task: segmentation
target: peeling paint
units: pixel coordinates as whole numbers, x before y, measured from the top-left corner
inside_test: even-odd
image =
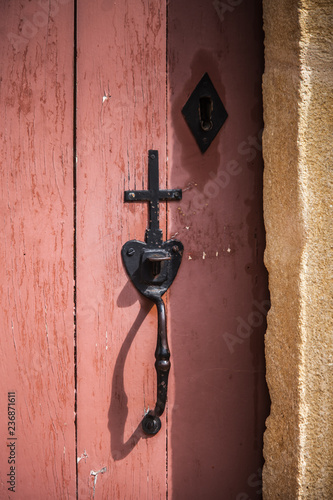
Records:
[[[202,256],[203,260],[205,260],[206,256],[206,254],[204,251]]]
[[[88,455],[85,449],[84,451],[79,458],[78,456],[77,459],[77,463],[79,463],[83,458],[85,461],[86,464],[86,458],[88,458]]]
[[[106,93],[103,97],[102,100],[103,105],[104,103],[104,102],[109,100],[111,98],[111,94]]]
[[[193,182],[189,182],[191,183],[188,183],[186,187],[181,190],[184,192],[188,190],[192,189],[192,188],[197,186],[197,183]]]
[[[179,215],[183,216],[184,218],[186,215],[181,208],[182,207],[178,207],[177,210],[179,211]]]
[[[94,476],[93,494],[93,497],[94,499],[96,486],[98,475],[98,474],[102,474],[108,470],[106,469],[108,468],[104,467],[98,471],[94,472],[96,471],[91,470],[90,473],[91,476]]]

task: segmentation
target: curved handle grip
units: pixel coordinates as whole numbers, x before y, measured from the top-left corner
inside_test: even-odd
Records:
[[[155,354],[156,361],[155,366],[157,374],[157,399],[155,409],[145,415],[142,421],[142,426],[143,430],[146,434],[153,435],[157,434],[161,427],[161,421],[159,417],[163,414],[165,407],[167,396],[168,377],[171,364],[170,361],[170,353],[168,345],[167,336],[165,305],[161,297],[157,297],[154,301],[156,305],[158,314],[158,331],[157,344]]]

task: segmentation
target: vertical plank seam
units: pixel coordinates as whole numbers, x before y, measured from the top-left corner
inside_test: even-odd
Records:
[[[166,93],[165,97],[166,101],[166,105],[165,110],[166,110],[165,125],[165,137],[166,145],[165,149],[166,153],[166,187],[169,188],[169,162],[168,139],[168,86],[169,82],[168,63],[168,16],[169,10],[168,8],[169,4],[168,0],[166,0],[165,5],[165,16],[166,50],[165,56],[166,60],[166,81],[165,79],[166,90],[165,88]],[[166,500],[168,500],[169,495],[168,486],[169,463],[168,462],[168,451],[169,442],[168,444],[169,433],[168,410],[168,401],[166,407],[166,463],[165,467],[166,495]],[[167,240],[169,236],[168,225],[168,202],[166,202],[166,228],[165,226],[166,235],[165,240]]]
[[[74,421],[75,443],[75,465],[76,499],[78,500],[78,478],[77,443],[78,439],[77,418],[77,0],[74,0],[73,5],[74,14],[73,39],[74,52],[73,55],[73,312],[74,356]]]

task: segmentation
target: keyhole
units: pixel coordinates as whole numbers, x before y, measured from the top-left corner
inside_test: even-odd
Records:
[[[199,106],[200,121],[201,127],[204,131],[208,131],[212,129],[213,124],[211,118],[213,107],[213,103],[211,97],[207,96],[202,96],[199,100],[200,108]]]
[[[158,276],[160,274],[161,270],[161,262],[157,261],[156,261],[152,263],[152,272],[153,276]]]

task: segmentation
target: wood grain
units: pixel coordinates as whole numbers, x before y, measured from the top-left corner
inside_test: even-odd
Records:
[[[7,2],[0,0],[0,102],[2,115],[0,126],[0,212],[1,216],[0,321],[1,388],[0,395],[0,497],[16,499],[77,498],[116,499],[259,498],[263,427],[269,404],[264,375],[263,338],[268,295],[266,273],[263,265],[264,231],[262,217],[262,161],[260,152],[262,44],[260,3],[239,2],[222,17],[216,3],[143,0],[77,2],[77,82],[73,82],[74,8],[73,0]],[[147,150],[159,149],[161,187],[184,188],[182,204],[160,205],[164,240],[175,235],[186,245],[184,259],[178,275],[166,299],[171,356],[171,375],[167,406],[158,435],[148,439],[139,426],[144,413],[156,402],[155,350],[158,321],[152,303],[140,296],[128,279],[121,261],[121,247],[128,239],[144,239],[148,213],[146,204],[124,204],[124,190],[147,188]],[[201,154],[180,112],[197,82],[207,70],[230,116],[205,155]],[[15,494],[8,491],[7,391],[16,392]],[[76,127],[77,167],[73,184],[73,123]],[[77,444],[75,440],[75,372],[77,376]],[[76,296],[73,287],[75,263],[76,267]],[[73,316],[76,306],[76,338]],[[74,256],[73,233],[76,239]]]
[[[169,489],[172,500],[188,498],[203,499],[260,498],[260,478],[262,463],[262,439],[269,403],[265,378],[264,348],[265,314],[255,305],[268,302],[267,274],[263,264],[265,240],[262,211],[262,173],[263,167],[259,132],[262,126],[261,81],[263,54],[260,2],[233,2],[223,17],[216,6],[226,6],[228,2],[206,2],[194,0],[189,3],[170,0],[168,11],[169,137],[168,147],[170,184],[184,187],[183,198],[179,208],[170,203],[169,234],[175,234],[184,243],[185,253],[178,277],[170,290],[169,313],[170,344],[173,364],[169,394],[170,449],[169,460]],[[207,151],[202,155],[181,113],[181,109],[206,71],[209,75],[228,112],[227,120]]]
[[[73,342],[73,215],[72,206],[73,180],[73,2],[62,2],[57,10],[24,0],[20,2],[0,2],[0,63],[1,67],[0,90],[0,212],[1,216],[0,271],[0,378],[1,382],[0,399],[0,494],[1,498],[24,499],[75,498],[74,369]],[[15,466],[15,493],[8,490],[9,457],[7,422],[7,391],[16,391]]]
[[[165,3],[155,0],[113,2],[99,1],[93,3],[85,0],[78,3],[78,47],[77,126],[78,134],[77,217],[78,383],[78,455],[83,457],[78,463],[79,483],[79,498],[112,499],[160,499],[166,496],[166,419],[160,433],[151,440],[143,434],[140,423],[146,409],[153,407],[156,399],[155,349],[157,332],[157,317],[149,302],[140,297],[128,279],[121,260],[121,247],[129,238],[143,240],[147,222],[147,204],[124,204],[124,190],[147,187],[148,164],[147,159],[148,149],[159,149],[161,187],[165,186],[166,104],[166,28]],[[165,221],[163,209],[160,218]]]

